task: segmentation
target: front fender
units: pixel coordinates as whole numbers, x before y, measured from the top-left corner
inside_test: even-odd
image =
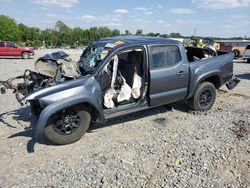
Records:
[[[79,95],[66,98],[64,100],[60,101],[58,101],[49,105],[45,108],[44,108],[39,117],[36,129],[35,136],[36,139],[39,139],[43,137],[43,132],[46,125],[46,124],[51,116],[57,112],[66,108],[72,106],[82,103],[87,103],[91,105],[98,111],[102,118],[104,118],[103,115],[103,111],[102,106],[98,100],[97,98],[93,97],[93,95],[86,95],[82,94],[84,95]]]

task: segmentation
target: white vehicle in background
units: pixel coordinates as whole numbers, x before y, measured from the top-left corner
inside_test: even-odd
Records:
[[[243,57],[243,59],[246,59],[249,64],[250,62],[250,45],[247,45],[244,52]]]

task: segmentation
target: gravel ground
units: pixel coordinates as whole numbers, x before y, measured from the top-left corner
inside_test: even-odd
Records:
[[[70,145],[60,146],[54,146],[45,141],[34,144],[32,137],[36,121],[30,117],[30,108],[19,106],[11,92],[0,96],[0,146],[0,187],[133,187],[250,187],[250,64],[239,61],[234,63],[237,76],[242,79],[238,87],[229,92],[224,86],[217,93],[216,102],[212,110],[205,112],[193,112],[188,110],[185,102],[180,102],[137,113],[119,118],[113,119],[105,124],[93,126],[80,141]],[[33,69],[34,60],[49,51],[41,50],[36,53],[35,59],[26,60],[18,59],[0,59],[0,81],[22,73],[26,68]],[[67,50],[73,60],[77,60],[81,54],[81,50]]]

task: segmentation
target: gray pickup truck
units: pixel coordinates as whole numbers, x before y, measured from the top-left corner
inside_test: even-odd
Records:
[[[33,113],[39,117],[36,132],[36,137],[41,138],[44,134],[47,139],[56,144],[70,144],[80,139],[87,130],[92,122],[103,122],[110,118],[182,100],[187,100],[190,107],[194,110],[202,111],[210,109],[214,104],[216,96],[216,90],[233,78],[233,62],[234,54],[225,52],[191,47],[184,47],[180,42],[173,40],[161,38],[143,37],[132,36],[130,37],[116,37],[101,39],[95,42],[85,49],[78,63],[81,74],[79,78],[40,90],[26,96],[21,100],[30,102]]]

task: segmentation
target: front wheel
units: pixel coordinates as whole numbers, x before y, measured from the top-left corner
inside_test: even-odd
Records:
[[[53,115],[49,120],[44,130],[44,134],[47,139],[53,143],[59,145],[70,144],[79,140],[85,133],[89,127],[91,120],[91,116],[88,108],[70,107],[72,108],[65,109]]]
[[[30,57],[28,52],[23,52],[22,55],[23,60],[24,59],[28,59]]]
[[[188,100],[189,105],[192,110],[201,111],[205,111],[210,109],[213,105],[215,101],[216,97],[216,90],[215,86],[212,83],[208,82],[202,82],[198,87],[194,95],[191,99]]]

